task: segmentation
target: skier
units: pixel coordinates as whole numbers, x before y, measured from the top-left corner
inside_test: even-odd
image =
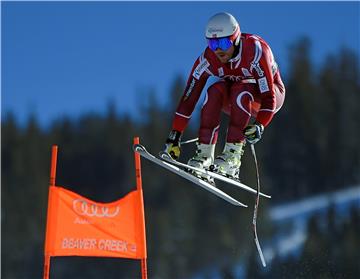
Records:
[[[282,106],[285,96],[285,88],[280,75],[279,69],[271,50],[267,43],[257,35],[241,33],[237,20],[229,13],[221,12],[211,17],[207,24],[205,33],[208,45],[204,52],[198,57],[193,66],[182,97],[177,108],[172,125],[172,129],[166,141],[165,151],[169,153],[176,160],[180,154],[180,138],[186,127],[203,89],[209,77],[218,78],[208,89],[201,111],[201,119],[196,154],[188,161],[188,165],[200,168],[212,170],[229,177],[238,179],[241,159],[246,141],[253,145],[260,140],[265,128],[269,125],[274,115]],[[221,155],[214,158],[215,145],[217,141],[221,113],[222,111],[229,115],[230,119],[225,146]],[[252,116],[255,120],[252,124],[250,122]]]

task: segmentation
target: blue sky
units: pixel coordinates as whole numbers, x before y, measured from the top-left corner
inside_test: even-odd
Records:
[[[196,57],[201,54],[206,45],[204,37],[205,24],[210,16],[220,11],[231,12],[238,20],[243,32],[259,34],[270,44],[285,77],[289,66],[287,62],[289,48],[292,43],[302,36],[308,36],[312,42],[312,57],[315,64],[320,65],[327,55],[337,53],[340,47],[348,47],[359,53],[359,28],[360,2],[105,2],[1,2],[2,45],[2,73],[1,77],[2,117],[9,111],[13,111],[19,122],[24,123],[31,112],[35,113],[41,124],[46,126],[54,120],[64,116],[76,117],[87,112],[104,112],[109,100],[115,101],[119,113],[129,113],[142,116],[139,104],[144,103],[150,87],[156,91],[160,104],[165,106],[176,74],[180,74],[186,78]]]

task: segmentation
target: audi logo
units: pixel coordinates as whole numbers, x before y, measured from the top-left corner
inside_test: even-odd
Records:
[[[106,206],[100,206],[94,203],[89,203],[88,201],[80,199],[75,199],[73,202],[73,209],[77,214],[85,216],[94,217],[106,217],[110,218],[114,217],[118,215],[120,210],[119,205],[114,208],[110,208]]]

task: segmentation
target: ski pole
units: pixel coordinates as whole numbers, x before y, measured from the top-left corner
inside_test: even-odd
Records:
[[[198,138],[194,138],[192,139],[180,142],[181,145],[190,143],[198,141]]]
[[[259,175],[258,164],[255,149],[254,144],[252,144],[250,145],[252,154],[253,155],[256,169],[257,183],[257,193],[255,201],[254,211],[253,220],[252,225],[253,223],[254,238],[257,249],[260,256],[261,260],[263,266],[266,267],[266,263],[262,252],[257,234],[257,226],[256,228],[257,220],[257,215],[259,203],[260,191],[260,180]]]

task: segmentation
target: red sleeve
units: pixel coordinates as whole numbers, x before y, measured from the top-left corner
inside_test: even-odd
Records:
[[[172,125],[172,129],[180,132],[184,131],[190,119],[204,87],[209,76],[208,69],[210,65],[208,61],[203,54],[196,60],[189,75],[185,89],[183,95],[180,100],[174,117]]]
[[[256,77],[259,88],[261,99],[261,104],[260,109],[257,116],[256,121],[266,127],[271,121],[275,112],[276,105],[275,100],[274,75],[277,70],[277,66],[270,48],[264,41],[260,40],[255,40],[255,56],[251,68],[255,77]]]

